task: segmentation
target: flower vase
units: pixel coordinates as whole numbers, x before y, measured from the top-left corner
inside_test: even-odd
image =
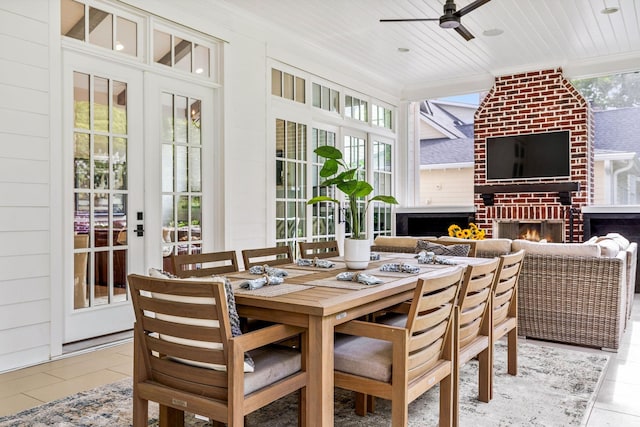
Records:
[[[346,238],[344,244],[344,260],[348,269],[355,270],[362,270],[367,268],[370,260],[370,253],[371,251],[369,239],[354,239]]]

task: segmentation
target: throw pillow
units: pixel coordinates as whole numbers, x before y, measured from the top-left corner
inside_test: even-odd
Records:
[[[444,245],[428,241],[422,240],[418,240],[416,244],[416,254],[422,251],[431,252],[436,255],[449,256],[457,256],[464,257],[468,256],[470,249],[470,245],[464,244]]]

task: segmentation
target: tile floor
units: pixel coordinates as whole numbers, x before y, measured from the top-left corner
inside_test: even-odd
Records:
[[[69,356],[47,363],[7,373],[0,375],[0,416],[10,414],[81,391],[119,380],[132,375],[132,345],[130,339],[118,344],[102,346],[98,349],[79,351]],[[622,426],[629,427],[640,427],[640,295],[636,294],[634,302],[634,308],[631,320],[618,353],[608,353],[611,357],[611,361],[592,408],[586,427]],[[566,346],[574,350],[580,347]],[[596,352],[600,350],[584,350]]]

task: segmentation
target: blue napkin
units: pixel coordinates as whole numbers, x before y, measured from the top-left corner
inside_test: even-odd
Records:
[[[240,285],[240,287],[246,289],[251,290],[255,290],[260,288],[266,285],[277,285],[281,284],[285,281],[282,277],[270,276],[264,276],[257,279],[252,279],[243,281]]]
[[[437,256],[432,252],[421,251],[416,257],[419,264],[436,264],[451,265],[455,265],[455,263],[448,259]]]
[[[284,277],[288,276],[288,272],[285,270],[268,266],[267,264],[262,266],[253,266],[249,268],[249,273],[254,274],[265,274],[269,276]]]
[[[416,274],[420,272],[420,267],[416,266],[406,263],[386,263],[388,264],[383,264],[380,268],[381,271],[388,272],[398,272],[405,273]]]
[[[381,257],[379,253],[375,252],[371,252],[370,255],[370,261],[376,261],[381,259]]]
[[[331,268],[335,266],[335,263],[332,262],[328,260],[322,259],[320,259],[316,257],[317,258],[311,259],[307,259],[301,258],[296,261],[297,266],[312,266],[322,268]]]
[[[341,272],[336,277],[337,280],[348,281],[352,281],[367,285],[374,285],[383,283],[383,281],[375,276],[362,273],[348,272]]]

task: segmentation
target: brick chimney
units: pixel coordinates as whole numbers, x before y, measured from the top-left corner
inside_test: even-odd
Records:
[[[564,240],[582,241],[583,230],[581,207],[592,204],[594,191],[593,176],[594,160],[593,137],[594,133],[592,112],[587,102],[563,75],[560,68],[497,77],[493,86],[475,113],[474,126],[474,171],[476,222],[492,236],[495,224],[500,221],[510,220],[543,221],[549,220],[562,221]],[[541,178],[522,180],[486,181],[486,139],[492,137],[549,132],[553,131],[570,131],[570,176],[566,178]],[[580,190],[570,192],[572,205],[563,205],[559,198],[559,190],[571,185]],[[486,206],[481,196],[489,190],[493,195],[493,206]]]

